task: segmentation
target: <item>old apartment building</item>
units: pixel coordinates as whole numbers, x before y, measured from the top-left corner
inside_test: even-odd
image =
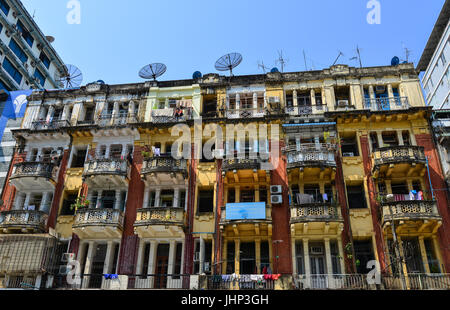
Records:
[[[445,275],[450,269],[450,217],[444,178],[429,123],[432,109],[425,105],[418,77],[412,63],[395,66],[356,68],[340,65],[317,71],[267,74],[231,77],[209,74],[194,79],[118,85],[94,83],[72,90],[36,91],[30,95],[23,123],[13,134],[19,145],[2,198],[6,207],[0,216],[0,275],[3,287],[80,288],[110,288],[116,284],[123,289],[180,288],[237,289],[242,288],[290,289],[315,288],[375,288],[367,283],[368,261],[377,260],[383,279],[377,288],[448,288],[450,279]],[[81,283],[67,283],[67,261],[79,261]],[[191,138],[180,146],[176,141],[183,134]],[[178,149],[191,156],[179,158],[173,153]],[[213,157],[203,152],[209,144]],[[252,134],[251,128],[257,128],[258,136]]]

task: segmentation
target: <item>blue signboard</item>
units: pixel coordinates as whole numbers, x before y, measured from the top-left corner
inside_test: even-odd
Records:
[[[226,204],[226,220],[243,220],[247,219],[251,220],[266,219],[266,202],[253,202],[251,203],[232,203]]]
[[[8,119],[15,119],[24,117],[25,112],[27,104],[27,98],[32,92],[32,90],[22,90],[20,91],[13,91],[9,92],[8,99],[3,103],[4,105],[2,113],[0,120],[0,141],[1,141]]]

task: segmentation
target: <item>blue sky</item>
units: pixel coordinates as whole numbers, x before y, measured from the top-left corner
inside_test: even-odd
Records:
[[[84,84],[101,79],[110,84],[141,82],[137,72],[145,65],[154,62],[164,62],[169,69],[160,80],[189,79],[196,70],[206,73],[216,72],[214,66],[216,59],[226,53],[237,51],[243,55],[243,63],[233,71],[235,75],[263,73],[257,66],[258,61],[263,61],[267,67],[274,67],[280,49],[288,61],[284,71],[305,71],[303,49],[306,53],[308,69],[322,69],[331,65],[341,50],[345,55],[337,62],[357,66],[357,61],[349,59],[356,55],[356,46],[360,46],[363,66],[389,65],[393,55],[405,59],[404,46],[411,50],[410,60],[417,64],[445,0],[379,0],[381,7],[381,24],[367,24],[366,17],[370,10],[366,7],[368,0],[297,0],[230,0],[226,1],[206,0],[168,0],[164,1],[146,0],[81,0],[81,24],[68,24],[66,18],[70,10],[66,7],[69,0],[21,0],[46,35],[52,35],[57,39],[53,44],[65,63],[78,65],[84,75]]]

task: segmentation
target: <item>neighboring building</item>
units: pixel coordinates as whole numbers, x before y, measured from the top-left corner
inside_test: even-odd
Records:
[[[26,104],[23,100],[23,95],[29,95],[31,91],[24,92],[21,90],[38,89],[51,89],[60,88],[57,82],[59,73],[65,70],[64,64],[52,46],[19,0],[0,0],[0,91],[8,98],[0,100],[0,111],[1,115],[0,124],[0,193],[1,193],[14,149],[15,141],[12,137],[11,130],[19,128],[21,123]]]
[[[6,207],[0,216],[0,247],[8,246],[6,258],[0,261],[0,277],[5,287],[18,287],[21,281],[31,286],[54,288],[111,288],[117,281],[102,275],[118,273],[121,288],[285,288],[347,288],[362,289],[375,288],[366,282],[367,262],[374,259],[381,264],[382,282],[378,288],[428,288],[448,288],[450,264],[450,219],[448,197],[441,190],[445,185],[429,122],[432,109],[425,105],[418,77],[412,63],[395,66],[356,68],[340,65],[317,71],[266,74],[228,77],[211,74],[195,79],[118,85],[94,83],[73,90],[35,91],[28,98],[28,105],[21,128],[12,132],[19,144],[2,198]],[[215,158],[191,156],[180,159],[173,154],[179,136],[191,138],[177,147],[194,156],[201,146],[213,145]],[[76,258],[81,265],[82,283],[67,284],[65,273],[68,256]],[[22,239],[34,237],[40,242],[54,243],[50,256],[48,247],[41,246],[22,252]],[[53,259],[42,260],[40,269],[23,266],[21,262],[32,257]],[[222,133],[224,140],[211,140],[211,132]],[[258,138],[251,133],[252,128],[259,128]],[[277,274],[266,278],[256,276],[265,273]],[[1,241],[18,240],[15,244]]]

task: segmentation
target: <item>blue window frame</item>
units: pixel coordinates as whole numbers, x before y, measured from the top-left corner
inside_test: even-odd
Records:
[[[50,65],[50,59],[46,56],[47,55],[43,52],[42,51],[39,58],[47,69],[49,69]]]
[[[9,45],[9,47],[14,53],[22,62],[23,63],[27,62],[28,58],[28,57],[22,49],[15,40],[11,39]]]
[[[46,82],[45,76],[37,69],[36,69],[34,74],[34,78],[35,77],[39,79],[39,84],[42,86],[46,85],[45,84],[45,80]]]
[[[7,4],[5,0],[0,0],[0,8],[4,13],[7,17],[8,15],[10,10],[10,6]]]
[[[5,58],[2,65],[6,72],[20,85],[23,77],[21,73],[17,70],[9,60],[8,58]]]
[[[20,32],[22,33],[22,37],[23,37],[30,47],[32,47],[34,42],[34,39],[29,32],[22,23],[23,22],[19,21],[17,23],[17,27]]]

